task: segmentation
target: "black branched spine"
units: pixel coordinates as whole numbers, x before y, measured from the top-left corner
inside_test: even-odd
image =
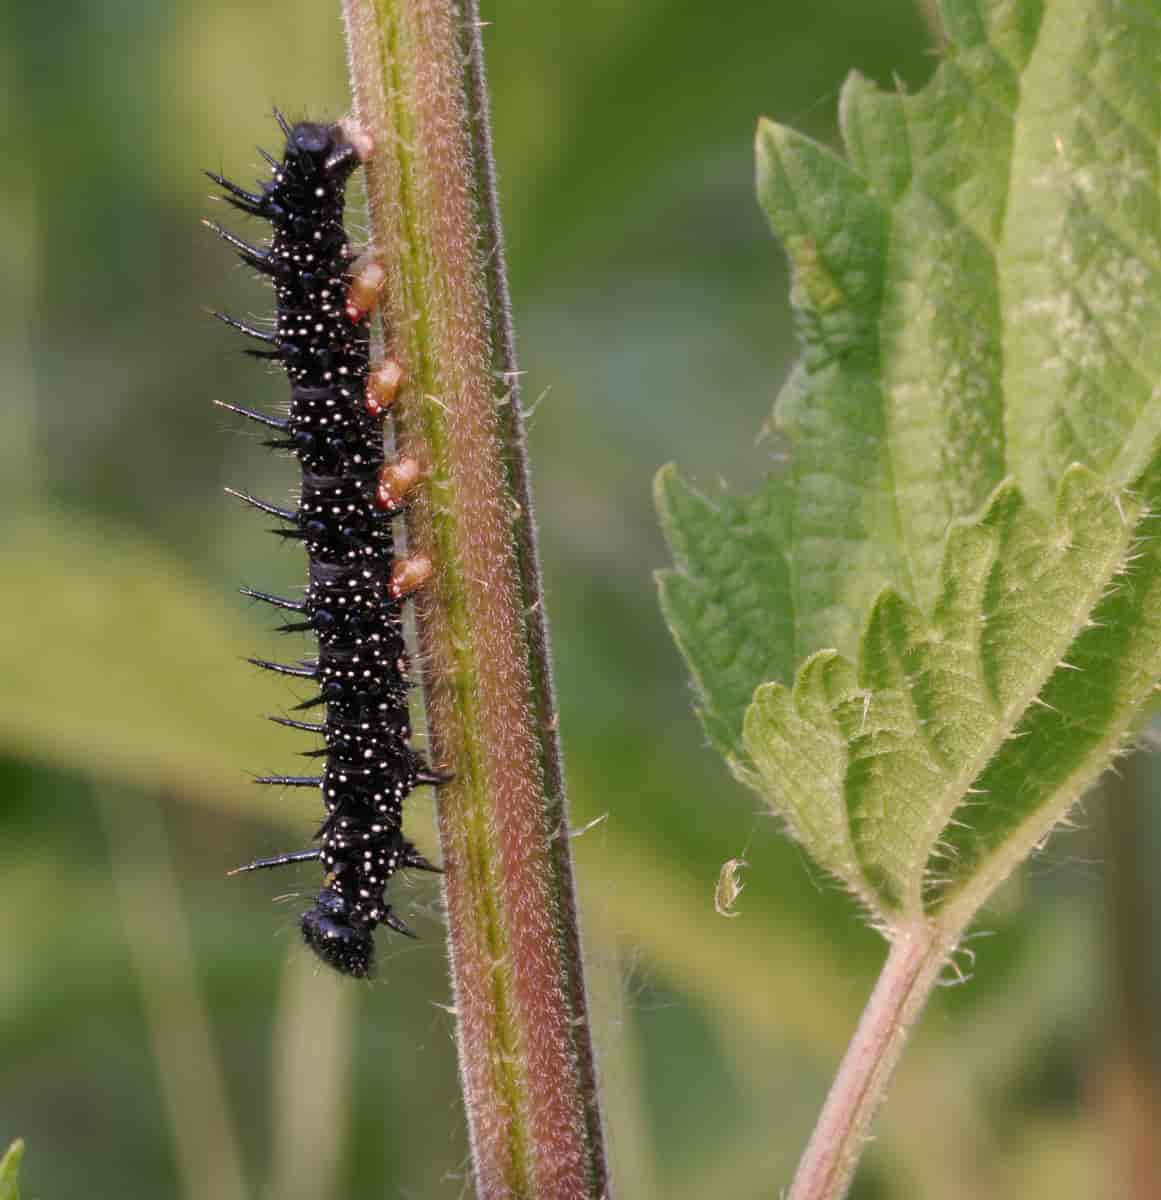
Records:
[[[277,432],[269,444],[293,451],[301,467],[300,501],[292,511],[237,491],[235,496],[284,524],[273,532],[302,541],[309,560],[309,580],[302,602],[244,588],[246,594],[298,615],[282,629],[314,632],[318,656],[288,664],[252,660],[258,667],[314,681],[318,691],[297,708],[325,708],[322,721],[273,720],[323,736],[321,776],[268,776],[258,781],[283,786],[320,787],[326,814],[318,834],[321,848],[256,861],[241,870],[261,869],[320,857],[326,872],[321,893],[300,922],[305,940],[326,963],[347,975],[367,976],[373,967],[373,930],[380,924],[411,935],[383,897],[388,880],[399,869],[436,870],[402,834],[402,804],[414,786],[441,781],[410,744],[409,689],[399,590],[392,582],[396,566],[392,522],[396,506],[383,504],[378,490],[384,461],[381,405],[368,397],[369,329],[366,313],[348,304],[353,259],[343,221],[346,183],[360,159],[340,125],[301,123],[291,127],[278,115],[287,143],[281,162],[270,158],[273,177],[253,193],[211,173],[227,201],[246,214],[267,219],[274,229],[269,245],[253,245],[213,226],[247,264],[273,280],[277,303],[276,327],[269,333],[220,314],[223,321],[271,347],[253,354],[279,362],[289,377],[292,395],[286,420],[230,404],[224,406]]]

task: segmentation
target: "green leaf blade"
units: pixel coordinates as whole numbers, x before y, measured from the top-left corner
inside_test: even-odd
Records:
[[[910,182],[912,171],[911,148],[907,132],[903,94],[886,92],[855,70],[849,74],[841,90],[839,105],[839,123],[844,146],[853,168],[867,180],[870,190],[888,205],[895,204]]]
[[[811,657],[802,667],[792,690],[774,682],[759,688],[745,717],[744,745],[756,773],[755,784],[817,864],[841,880],[868,905],[873,905],[873,890],[859,868],[843,798],[843,782],[849,768],[849,750],[843,724],[836,713],[852,708],[861,709],[862,699],[851,665],[832,651],[823,651]]]
[[[862,642],[857,670],[841,657],[824,651],[804,663],[792,694],[775,685],[759,689],[745,723],[747,753],[756,766],[761,790],[817,862],[841,878],[884,920],[921,917],[948,887],[947,857],[971,878],[966,864],[998,853],[1006,830],[1021,826],[1034,809],[1061,818],[1076,797],[1067,787],[1057,796],[1024,781],[1013,795],[1017,769],[1044,756],[1075,760],[1067,773],[1051,772],[1063,785],[1079,771],[1088,780],[1104,769],[1118,742],[1106,729],[1147,699],[1161,674],[1161,617],[1136,622],[1137,634],[1112,633],[1108,607],[1129,605],[1140,616],[1154,597],[1153,568],[1161,559],[1144,539],[1142,523],[1156,520],[1143,502],[1109,487],[1079,465],[1063,479],[1055,521],[1030,510],[1013,484],[1002,486],[978,521],[953,530],[942,574],[944,589],[932,619],[888,589],[877,601]],[[1059,756],[1054,743],[1071,737],[1070,755]],[[1093,732],[1087,738],[1064,733],[1082,727]]]
[[[981,774],[975,789],[982,799],[972,819],[946,832],[950,858],[937,905],[974,908],[1049,832],[1116,756],[1128,748],[1128,740],[1161,679],[1161,547],[1158,536],[1158,512],[1161,508],[1161,466],[1146,474],[1144,498],[1106,489],[1103,513],[1090,476],[1077,467],[1062,481],[1062,507],[1074,503],[1074,511],[1087,509],[1091,519],[1075,536],[1096,535],[1112,511],[1121,529],[1115,536],[1121,550],[1100,576],[1103,584],[1086,620],[1005,742]]]
[[[763,121],[757,133],[757,182],[760,204],[787,251],[793,271],[793,303],[805,354],[777,398],[772,423],[792,446],[787,513],[801,651],[807,653],[826,645],[853,652],[861,615],[883,583],[905,567],[896,550],[898,530],[879,374],[878,324],[886,251],[886,212],[859,177],[831,151],[783,127]]]
[[[1155,645],[1152,541],[1161,434],[1161,95],[1154,76],[1161,53],[1161,8],[1102,0],[942,0],[948,44],[932,80],[915,95],[881,91],[857,75],[847,80],[839,113],[849,163],[800,135],[764,121],[757,134],[758,200],[790,259],[802,354],[778,397],[771,423],[788,445],[789,468],[762,520],[775,527],[788,578],[779,598],[795,627],[780,634],[779,674],[745,676],[760,652],[730,662],[730,704],[720,709],[735,772],[758,790],[820,864],[847,883],[884,925],[968,910],[1044,837],[1119,750],[1161,676]],[[669,533],[685,577],[702,579],[718,549],[679,547]],[[698,686],[713,694],[717,667],[702,654]],[[807,659],[788,691],[784,653]],[[747,686],[756,690],[738,736],[734,731]],[[739,544],[744,530],[719,528],[718,535]],[[729,596],[715,595],[719,615],[730,612]]]
[[[1011,464],[1032,500],[1046,499],[1068,463],[1082,460],[1117,484],[1128,484],[1146,465],[1161,424],[1161,344],[1155,335],[1161,318],[1161,154],[1161,97],[1156,86],[1156,65],[1161,57],[1161,10],[1152,4],[1120,5],[1108,0],[1090,0],[1085,5],[1047,4],[1034,53],[1023,78],[1019,120],[1013,151],[1013,173],[1024,185],[1013,189],[1005,219],[1000,281],[1008,310],[1003,349],[1008,441]]]
[[[657,507],[675,559],[676,569],[657,573],[661,607],[690,668],[699,697],[699,714],[714,746],[726,757],[736,760],[742,758],[741,734],[743,715],[752,698],[755,679],[792,679],[795,659],[793,607],[789,575],[778,527],[779,496],[776,483],[754,497],[741,500],[724,495],[716,506],[684,483],[672,466],[659,471],[654,488]]]
[[[957,43],[928,86],[916,96],[886,96],[854,80],[844,94],[843,129],[867,143],[872,122],[892,133],[888,162],[907,163],[907,187],[890,178],[882,195],[889,208],[889,240],[880,331],[885,420],[902,546],[909,570],[892,581],[925,607],[935,599],[946,530],[952,521],[977,510],[1006,473],[1001,358],[1003,311],[995,249],[1011,183],[1009,169],[1017,100],[1021,41],[1005,34],[1012,6],[949,5],[959,14]],[[868,171],[872,188],[884,189],[884,167]]]

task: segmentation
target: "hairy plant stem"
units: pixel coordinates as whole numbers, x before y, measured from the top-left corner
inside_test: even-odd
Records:
[[[787,1200],[838,1200],[847,1194],[873,1118],[885,1096],[887,1085],[900,1057],[908,1034],[923,1008],[955,942],[935,923],[919,921],[894,930],[888,956],[838,1071],[796,1173]]]
[[[439,814],[460,1067],[479,1197],[578,1200],[609,1195],[576,918],[566,810],[525,458],[522,422],[491,152],[476,0],[343,0],[357,117],[375,144],[366,172],[373,245],[389,272],[382,313],[384,339],[407,373],[395,423],[400,449],[419,458],[427,479],[408,515],[408,546],[431,556],[437,576],[416,604],[432,761],[455,777],[440,793]]]

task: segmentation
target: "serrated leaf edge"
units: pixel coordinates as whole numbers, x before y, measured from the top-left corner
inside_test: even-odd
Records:
[[[1119,513],[1126,536],[1106,559],[1106,571],[1092,575],[1092,585],[1076,606],[1057,647],[1044,655],[1044,666],[995,718],[995,731],[946,786],[947,799],[932,810],[925,857],[904,905],[885,903],[882,890],[871,883],[851,825],[851,815],[840,792],[834,815],[841,815],[842,843],[850,851],[838,859],[819,855],[816,836],[803,821],[801,813],[771,793],[769,781],[759,773],[734,774],[765,797],[818,865],[842,881],[885,927],[924,917],[924,886],[931,857],[943,829],[969,793],[968,788],[1015,730],[1021,717],[1059,665],[1060,658],[1079,634],[1136,539],[1133,529],[1148,513],[1130,492],[1115,489],[1082,464],[1073,464],[1061,477],[1051,529],[1061,530],[1067,522],[1069,496],[1082,479],[1092,491],[1103,492]],[[867,704],[873,703],[873,692],[862,684],[866,673],[865,640],[881,607],[888,603],[903,603],[930,631],[935,629],[933,622],[890,587],[882,589],[863,626],[858,667],[834,650],[819,650],[800,666],[791,689],[772,681],[758,686],[744,722],[743,744],[775,696],[785,694],[797,718],[804,721],[820,664],[845,664],[856,691],[865,691]],[[1053,829],[1091,781],[1101,774],[1124,735],[1123,731],[1108,741],[1108,751],[1076,787],[1042,820],[1038,812],[1018,829],[1029,829],[1025,853],[1000,871],[985,896]],[[940,576],[955,553],[951,540],[983,527],[1000,507],[1023,499],[1019,486],[1010,478],[998,485],[979,516],[952,523]],[[981,901],[957,900],[939,911],[958,914],[965,906],[973,913]],[[971,883],[963,885],[960,895],[976,890]]]

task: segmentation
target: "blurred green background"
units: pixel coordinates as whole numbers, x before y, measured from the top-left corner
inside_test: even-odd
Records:
[[[271,299],[198,222],[221,213],[199,168],[255,179],[258,143],[277,150],[272,105],[294,117],[341,115],[346,90],[337,5],[291,0],[182,5],[166,0],[8,6],[3,326],[7,395],[1,446],[5,580],[0,601],[0,1139],[27,1136],[27,1194],[34,1197],[456,1198],[469,1192],[436,885],[398,883],[395,897],[422,941],[383,938],[380,979],[365,986],[319,974],[296,941],[295,919],[318,871],[226,880],[225,871],[253,856],[304,845],[318,814],[304,797],[247,786],[246,771],[291,770],[301,741],[257,718],[294,702],[294,692],[240,662],[273,647],[267,616],[237,596],[235,586],[295,587],[302,562],[220,491],[227,482],[278,498],[294,473],[209,402],[279,401],[286,385],[247,360],[205,310],[268,314]],[[671,458],[706,489],[748,487],[774,466],[775,448],[756,438],[794,353],[785,268],[752,200],[751,135],[760,113],[833,141],[837,90],[848,69],[918,87],[933,69],[931,13],[913,0],[820,0],[812,6],[753,0],[594,0],[584,6],[493,0],[484,4],[496,140],[522,362],[574,825],[608,815],[575,843],[612,1157],[621,1197],[775,1197],[786,1182],[883,952],[844,896],[813,872],[703,744],[682,666],[659,618],[650,572],[667,561],[649,499],[653,471]],[[959,964],[969,982],[941,991],[906,1059],[855,1192],[862,1199],[1161,1195],[1139,1148],[1157,1126],[1155,901],[1148,874],[1158,833],[1145,805],[1153,768],[1139,758],[1022,875],[990,910]],[[743,854],[750,863],[737,921],[716,917],[711,899],[720,863]],[[416,799],[410,819],[422,847],[436,851],[429,801]],[[1120,1182],[1127,1163],[1143,1172],[1144,1191]]]

